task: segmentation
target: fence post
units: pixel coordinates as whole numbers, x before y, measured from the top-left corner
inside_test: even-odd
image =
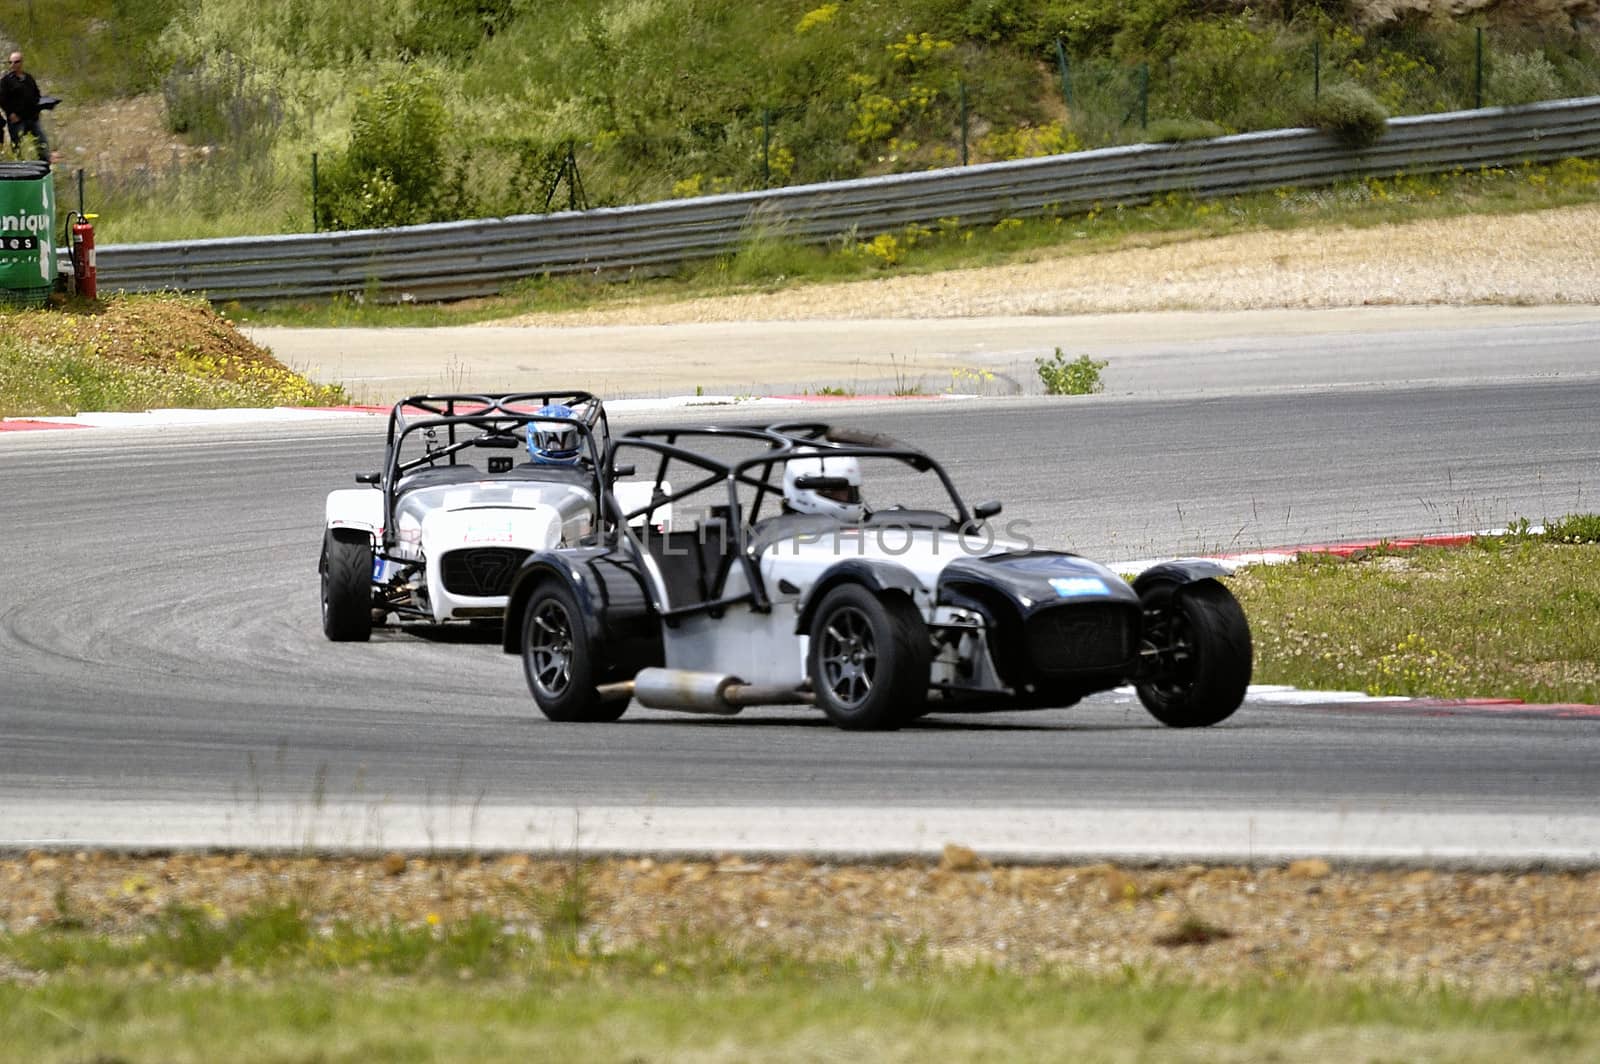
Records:
[[[1073,96],[1069,63],[1062,40],[1058,35],[1055,45],[1064,103],[1070,108],[1073,103]]]
[[[311,197],[312,201],[313,225],[312,229],[313,233],[319,232],[319,215],[318,164],[318,152],[313,152],[311,156]]]
[[[78,212],[81,217],[85,212],[85,170],[80,167],[76,173],[78,198]]]
[[[1320,65],[1321,59],[1320,32],[1314,38],[1313,54],[1314,58],[1314,90],[1313,95],[1314,101],[1320,99]]]
[[[969,123],[967,94],[964,80],[958,82],[960,118],[961,148],[961,162],[962,166],[968,165],[968,129]]]
[[[1140,129],[1147,129],[1148,121],[1149,73],[1149,65],[1147,62],[1140,65],[1139,85]]]
[[[1480,25],[1476,30],[1475,65],[1475,109],[1481,109],[1483,105],[1484,43],[1484,31]]]
[[[763,109],[762,120],[762,185],[763,189],[770,187],[770,143],[771,111],[770,107]]]

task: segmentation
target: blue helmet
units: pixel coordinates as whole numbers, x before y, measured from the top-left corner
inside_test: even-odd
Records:
[[[530,457],[534,463],[553,465],[576,465],[580,455],[581,433],[576,425],[563,422],[530,422],[527,426],[527,440]],[[542,406],[534,415],[557,418],[572,418],[576,415],[570,407],[560,404]]]

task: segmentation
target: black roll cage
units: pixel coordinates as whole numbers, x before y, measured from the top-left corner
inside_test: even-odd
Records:
[[[657,508],[703,492],[722,481],[728,494],[725,510],[735,545],[734,561],[743,567],[749,592],[725,597],[728,570],[719,573],[706,601],[669,609],[655,601],[658,614],[668,619],[704,612],[720,613],[727,606],[747,601],[760,613],[772,608],[750,542],[751,531],[768,496],[782,497],[781,475],[775,484],[772,473],[790,461],[818,455],[899,460],[918,472],[934,471],[955,508],[954,528],[971,526],[973,516],[943,466],[924,451],[886,436],[831,426],[827,423],[795,421],[756,426],[685,426],[630,430],[608,444],[605,468],[615,470],[619,448],[641,449],[658,455],[650,501],[625,512],[611,490],[605,491],[604,513],[612,519],[609,533],[615,545],[630,552],[640,562],[650,554],[633,527],[634,518],[647,527]],[[748,439],[755,454],[731,463],[702,454],[679,441],[699,439]],[[705,471],[706,475],[683,487],[661,490],[673,461]],[[756,492],[747,512],[743,514],[737,491],[742,484]]]
[[[546,390],[527,392],[480,394],[439,393],[410,396],[397,402],[391,410],[387,428],[385,468],[380,475],[384,499],[384,540],[387,545],[395,540],[394,513],[400,480],[407,474],[423,468],[458,465],[457,456],[463,450],[483,446],[524,447],[520,432],[532,421],[571,424],[577,428],[585,446],[597,501],[608,495],[610,465],[603,463],[612,443],[604,403],[590,392],[581,390]],[[415,433],[436,434],[442,429],[446,437],[442,445],[431,435],[423,454],[402,463],[400,457],[405,438]],[[536,414],[539,407],[562,404],[577,409],[579,417],[565,418]],[[471,436],[457,430],[477,429]],[[408,410],[422,411],[420,415],[406,415]],[[486,440],[505,441],[498,444],[484,444]]]

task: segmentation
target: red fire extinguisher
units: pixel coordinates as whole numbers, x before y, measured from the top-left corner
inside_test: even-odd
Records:
[[[86,299],[96,299],[97,293],[95,240],[93,224],[96,214],[81,214],[69,211],[68,217],[77,219],[70,223],[70,235],[69,246],[73,268],[75,288],[78,294]]]

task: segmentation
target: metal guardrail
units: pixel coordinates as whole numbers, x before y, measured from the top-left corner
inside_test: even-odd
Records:
[[[439,300],[493,294],[517,279],[562,274],[662,273],[688,261],[729,253],[761,228],[804,243],[863,238],[952,217],[964,225],[992,224],[1004,218],[1077,213],[1097,205],[1139,204],[1173,192],[1203,198],[1298,185],[1322,185],[1359,177],[1430,172],[1600,155],[1600,96],[1532,105],[1393,119],[1379,143],[1359,151],[1318,130],[1282,130],[1171,144],[1127,146],[1032,159],[613,208],[360,231],[103,246],[98,252],[99,286],[106,291],[196,290],[217,301],[255,302],[371,291],[381,299]]]

